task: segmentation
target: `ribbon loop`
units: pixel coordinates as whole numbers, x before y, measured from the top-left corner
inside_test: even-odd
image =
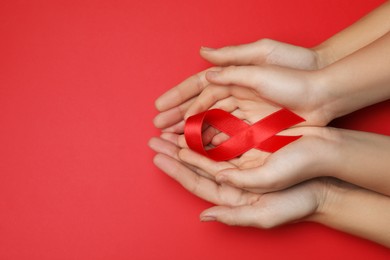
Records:
[[[239,156],[249,150],[254,148],[268,152],[274,152],[288,144],[300,138],[302,136],[278,136],[276,134],[283,130],[306,120],[287,109],[284,108],[260,120],[254,124],[250,125],[239,119],[227,112],[219,109],[213,109],[195,115],[188,118],[185,125],[185,138],[188,145],[191,149],[207,157],[216,161],[224,161],[232,159]],[[202,126],[206,123],[231,137],[227,140],[214,148],[207,150],[205,149],[202,139]]]

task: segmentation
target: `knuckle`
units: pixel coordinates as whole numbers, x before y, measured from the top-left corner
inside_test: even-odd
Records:
[[[193,78],[194,83],[198,90],[198,92],[200,92],[206,87],[207,83],[205,78],[203,74],[202,73],[198,73],[192,76]]]
[[[259,39],[261,40],[257,41],[263,45],[271,45],[275,43],[275,41],[271,39],[267,38],[262,38],[264,39]]]

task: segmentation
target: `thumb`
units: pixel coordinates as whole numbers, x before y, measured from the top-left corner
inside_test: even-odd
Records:
[[[265,79],[265,68],[261,68],[256,66],[228,66],[230,67],[225,67],[218,70],[211,70],[206,73],[206,77],[208,81],[217,85],[222,85],[226,86],[233,85],[255,89],[259,92],[264,85]]]
[[[216,221],[232,226],[258,226],[258,220],[259,210],[252,206],[248,205],[233,207],[221,206],[215,206],[206,210],[202,212],[200,216],[200,220],[204,222]]]
[[[211,70],[206,73],[206,79],[211,83],[217,85],[228,86],[232,85],[244,87],[255,90],[261,97],[279,105],[287,107],[298,105],[296,99],[313,95],[312,91],[313,78],[307,71],[298,70],[271,65],[269,66],[234,66],[224,67],[218,70]]]
[[[271,228],[276,226],[294,221],[303,221],[308,217],[315,213],[319,204],[319,198],[317,194],[321,188],[315,181],[300,184],[285,190],[271,193],[267,193],[260,196],[257,202],[247,205],[234,207],[220,206],[216,206],[208,209],[201,213],[200,217],[201,221],[217,221],[228,225],[239,226],[251,226],[261,228]]]
[[[272,50],[272,46],[269,44],[264,44],[267,42],[265,40],[261,40],[252,43],[234,46],[228,46],[217,49],[214,49],[206,47],[202,47],[200,50],[200,55],[206,60],[216,65],[222,66],[235,65],[248,65],[261,64],[265,62],[267,56]]]
[[[255,227],[263,229],[268,229],[286,223],[289,219],[280,212],[275,212],[272,207],[268,207],[265,203],[263,207],[258,207],[251,205],[246,205],[234,207],[218,206],[213,207],[208,209],[201,213],[200,219],[204,222],[217,221],[226,224],[230,226],[248,226]]]

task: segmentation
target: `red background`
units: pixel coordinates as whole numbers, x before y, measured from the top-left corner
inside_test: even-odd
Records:
[[[159,133],[151,123],[156,112],[152,104],[159,95],[192,74],[210,66],[199,58],[198,50],[201,45],[214,47],[249,42],[266,37],[305,46],[314,46],[353,22],[380,4],[382,0],[275,1],[271,0],[226,1],[206,0],[176,1],[9,1],[1,0],[0,5],[0,259],[208,259],[285,259],[289,257],[308,259],[389,259],[390,251],[381,246],[313,223],[290,225],[267,231],[248,228],[229,227],[216,223],[199,223],[198,214],[211,205],[190,194],[154,167],[152,163],[153,152],[147,147],[148,138]],[[338,121],[338,126],[390,134],[390,103],[387,102]]]

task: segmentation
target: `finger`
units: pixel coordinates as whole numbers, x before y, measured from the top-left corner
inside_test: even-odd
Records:
[[[185,121],[182,119],[189,117],[184,115],[188,109],[193,103],[195,99],[191,99],[181,106],[181,108],[177,107],[161,113],[156,116],[154,120],[154,125],[158,128],[163,128],[162,130],[163,132],[182,133],[184,132]],[[219,101],[212,107],[209,109],[216,108],[222,109],[228,112],[232,111],[237,107],[237,103],[235,97],[229,97]],[[193,108],[200,112],[208,109],[201,110],[202,108]],[[188,112],[192,114],[194,112]],[[203,97],[206,98],[208,97]]]
[[[217,190],[218,184],[208,179],[202,177],[198,175],[186,167],[178,161],[174,159],[163,154],[157,154],[154,158],[154,163],[157,167],[181,184],[181,185],[192,193],[204,199],[214,203],[218,202],[215,197],[218,192]]]
[[[258,66],[228,66],[219,71],[209,71],[206,75],[207,80],[213,84],[218,85],[230,86],[231,85],[245,87],[252,90],[254,94],[259,96],[265,100],[274,104],[290,108],[299,107],[304,110],[305,106],[311,106],[314,101],[307,99],[316,93],[310,93],[314,90],[309,87],[308,81],[309,73],[301,70],[293,70],[288,68],[273,66],[260,67]],[[193,107],[193,104],[189,109]]]
[[[217,146],[228,140],[230,137],[230,136],[222,132],[214,136],[212,140],[211,139],[211,143],[213,146]]]
[[[262,75],[264,73],[262,68],[255,66],[230,66],[226,67],[219,71],[210,71],[206,73],[207,80],[215,84],[220,87],[221,84],[226,86],[233,85],[241,86],[250,87],[257,90],[258,86],[263,84],[264,82]],[[203,92],[207,93],[207,89]]]
[[[238,103],[236,97],[232,96],[229,96],[229,97],[222,99],[218,100],[215,104],[210,107],[209,110],[212,109],[220,109],[230,113],[234,111],[238,108]]]
[[[154,137],[150,139],[148,144],[151,149],[158,153],[164,154],[176,159],[177,160],[179,160],[178,153],[180,150],[180,148],[168,141],[162,139],[160,138]]]
[[[154,158],[154,164],[160,169],[178,182],[186,189],[195,195],[203,199],[215,204],[224,205],[231,204],[223,199],[220,199],[225,197],[221,195],[222,190],[220,189],[218,184],[211,180],[200,176],[186,167],[178,161],[166,155],[162,154],[157,154]],[[233,198],[233,204],[236,199],[237,198]]]
[[[251,149],[239,157],[229,161],[230,162],[238,168],[242,170],[256,168],[262,166],[268,157],[269,157],[269,153],[256,149]]]
[[[232,226],[253,226],[258,227],[260,226],[259,219],[259,214],[261,214],[261,210],[251,205],[244,205],[242,206],[234,207],[218,206],[210,208],[201,213],[200,217],[201,221],[216,221]]]
[[[215,181],[215,177],[207,172],[206,172],[203,170],[191,165],[187,163],[183,162],[183,166],[184,165],[191,170],[197,174],[205,178],[212,180],[214,183]]]
[[[153,122],[156,128],[166,128],[170,127],[183,120],[184,119],[184,115],[193,102],[194,102],[195,98],[191,98],[185,102],[168,110],[164,111],[160,113],[154,118]]]
[[[159,136],[163,139],[170,142],[176,146],[180,147],[181,148],[188,148],[188,146],[186,142],[185,137],[184,135],[180,135],[173,133],[163,133]],[[209,144],[211,142],[215,135],[215,134],[219,132],[215,129],[210,127],[211,128],[206,129],[204,136],[202,136],[204,145],[205,144]]]
[[[205,88],[205,89],[191,105],[188,109],[184,116],[186,119],[190,116],[207,110],[219,101],[229,97],[231,96],[231,87],[222,86],[214,85],[210,85]],[[234,100],[230,99],[228,100],[232,101]]]
[[[259,167],[247,169],[229,169],[218,172],[215,178],[218,183],[224,183],[235,187],[253,192],[259,193],[263,193],[272,191],[284,188],[285,182],[279,178],[271,175],[275,174],[275,170],[267,164],[266,164]],[[279,180],[281,182],[276,182]]]
[[[178,134],[182,134],[184,133],[185,121],[183,120],[167,128],[165,128],[160,131],[165,132],[166,132]]]
[[[220,133],[221,132],[213,127],[209,126],[202,132],[202,143],[206,146],[207,146],[213,141],[214,137]],[[177,137],[177,141],[176,144],[180,147],[185,148],[189,147],[188,146],[185,139],[185,135],[182,134]]]
[[[186,142],[185,137],[184,135],[180,135],[178,138],[178,146],[184,148],[188,148],[188,146]]]
[[[235,46],[229,46],[219,49],[201,48],[200,53],[202,57],[212,63],[220,66],[239,65],[251,65],[272,64],[285,67],[308,70],[312,70],[318,68],[317,60],[315,51],[306,48],[272,40],[270,39],[262,39],[253,43],[252,43]]]
[[[234,166],[228,162],[216,162],[191,150],[187,149],[183,149],[179,151],[179,153],[178,157],[183,161],[187,163],[203,170],[211,175],[216,176],[219,171],[231,168],[235,167]]]
[[[170,142],[175,145],[175,146],[180,147],[179,142],[180,135],[175,133],[174,133],[165,132],[161,134],[160,137],[165,140]]]
[[[250,65],[261,64],[266,61],[267,54],[272,51],[272,46],[264,40],[260,40],[252,43],[239,45],[235,46],[227,46],[219,49],[215,49],[204,47],[200,48],[200,54],[203,58],[212,63],[216,65],[222,66],[235,65]]]
[[[181,83],[166,92],[158,98],[155,102],[155,106],[160,112],[165,111],[175,107],[196,96],[209,84],[205,77],[206,72],[211,69],[218,70],[218,68],[211,68],[204,71],[198,73],[190,77]]]

